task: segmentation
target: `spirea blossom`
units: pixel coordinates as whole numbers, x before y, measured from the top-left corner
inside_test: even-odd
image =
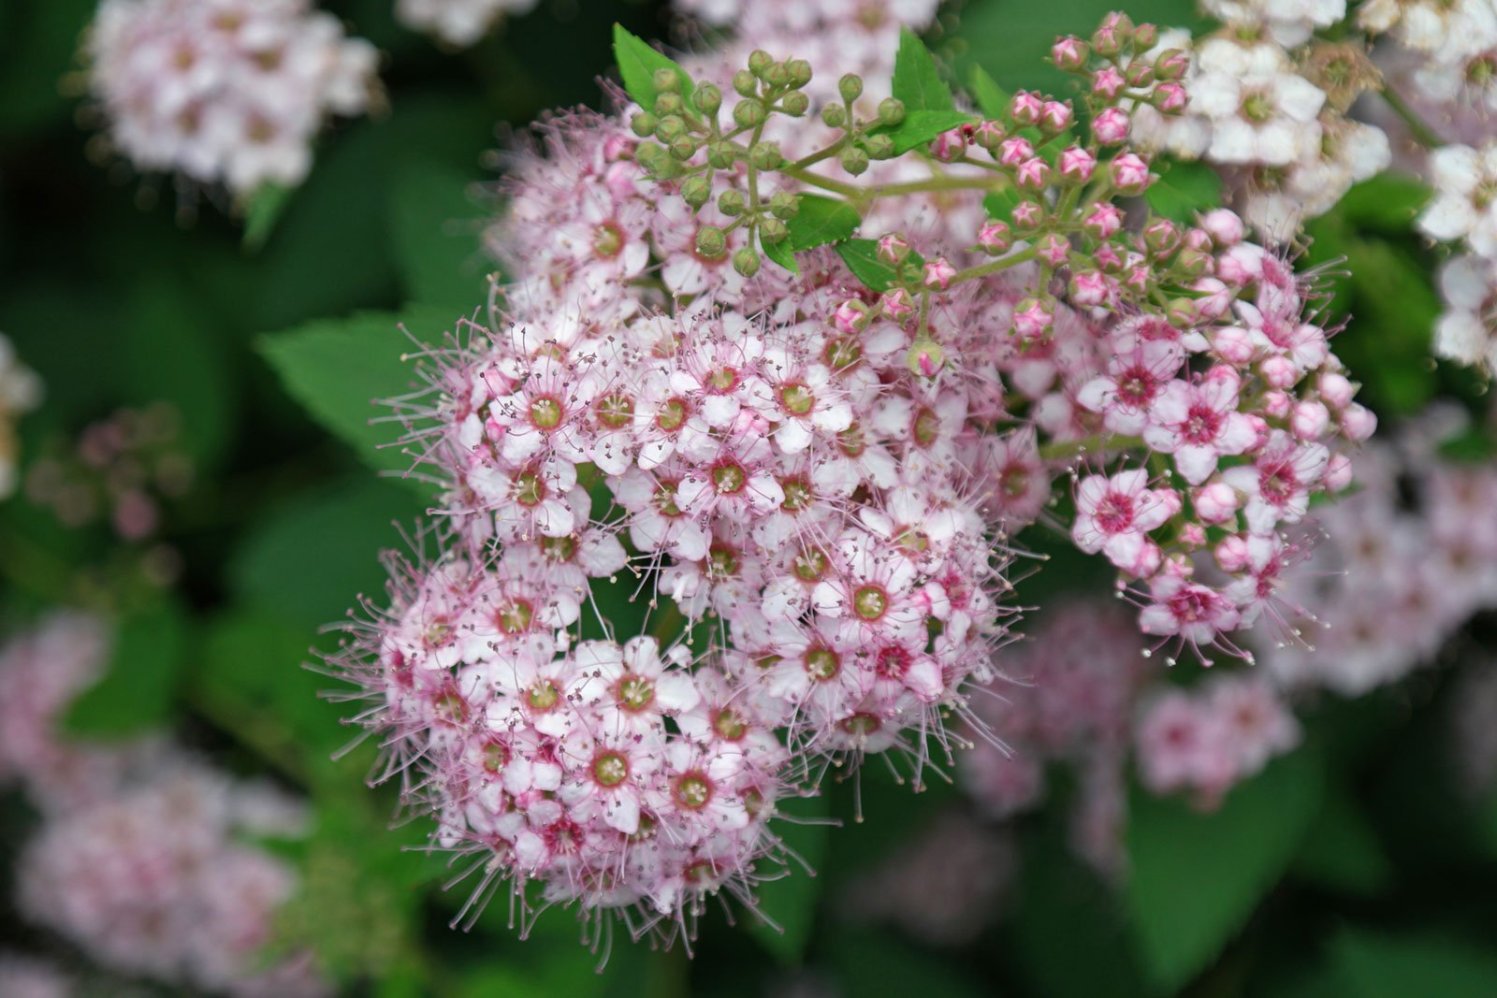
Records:
[[[90,89],[107,121],[109,142],[142,171],[175,172],[200,185],[223,185],[237,195],[249,195],[265,184],[295,185],[302,181],[311,167],[313,138],[328,117],[358,115],[368,109],[373,91],[377,51],[364,40],[348,38],[336,18],[316,11],[304,0],[104,0],[86,39]]]
[[[335,662],[387,751],[380,778],[400,780],[410,804],[437,816],[436,842],[478,873],[477,903],[505,879],[518,903],[575,902],[583,914],[618,912],[634,934],[689,932],[706,896],[724,888],[749,900],[752,883],[783,863],[773,825],[777,797],[814,790],[822,773],[882,753],[919,783],[961,743],[947,724],[985,734],[972,697],[1005,668],[1011,535],[1036,522],[1063,527],[1079,549],[1110,561],[1139,616],[1123,647],[1251,657],[1233,635],[1275,608],[1280,575],[1312,497],[1347,485],[1344,450],[1374,427],[1316,318],[1318,293],[1281,252],[1247,241],[1243,220],[1223,209],[1186,222],[1124,211],[1155,180],[1148,152],[1129,143],[1129,109],[1144,102],[1170,116],[1183,112],[1180,61],[1153,76],[1155,30],[1109,16],[1091,46],[1055,60],[1089,84],[1080,103],[1026,90],[898,154],[886,131],[906,120],[901,101],[869,98],[853,47],[801,60],[793,29],[772,55],[755,19],[826,15],[776,7],[743,11],[728,56],[714,52],[652,77],[654,95],[615,95],[614,113],[572,112],[545,119],[535,146],[510,152],[506,209],[484,240],[511,275],[483,316],[463,318],[421,361],[428,389],[393,403],[410,428],[404,443],[442,488],[417,558],[394,561],[388,606],[370,609]],[[617,633],[599,593],[645,605],[639,633]],[[896,28],[918,10],[875,5],[891,52],[916,42]],[[791,233],[814,218],[836,218],[842,235],[797,243]]]
[[[396,15],[402,24],[415,30],[429,32],[448,45],[467,47],[479,41],[502,16],[524,14],[534,8],[536,0],[396,0]]]

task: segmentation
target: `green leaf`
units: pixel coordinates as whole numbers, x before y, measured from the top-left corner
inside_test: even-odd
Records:
[[[899,126],[888,133],[893,141],[896,155],[926,145],[942,133],[974,120],[973,116],[960,111],[948,110],[926,110],[907,112]]]
[[[295,330],[261,337],[257,347],[280,376],[287,390],[318,422],[355,449],[361,459],[379,470],[408,472],[416,458],[396,443],[404,432],[397,423],[370,421],[391,416],[391,410],[375,404],[410,392],[420,383],[415,368],[404,358],[422,343],[438,342],[444,330],[452,329],[454,315],[445,308],[416,305],[400,314],[364,313],[348,319],[314,322]],[[415,343],[400,330],[402,326],[416,339]]]
[[[613,32],[615,56],[626,92],[646,111],[653,111],[658,94],[654,81],[654,73],[660,69],[670,69],[680,80],[680,92],[689,115],[695,114],[688,99],[693,91],[693,83],[690,76],[678,63],[654,49],[644,41],[616,23]]]
[[[1338,213],[1359,227],[1389,233],[1411,232],[1416,217],[1431,197],[1432,192],[1427,184],[1414,177],[1394,172],[1384,172],[1351,187],[1337,204]]]
[[[1331,959],[1341,985],[1340,993],[1365,998],[1464,998],[1491,993],[1497,978],[1497,959],[1489,950],[1476,948],[1462,941],[1434,936],[1392,936],[1348,927],[1338,935],[1331,946]]]
[[[246,608],[263,611],[286,623],[311,629],[341,619],[361,594],[377,599],[383,591],[385,573],[377,557],[380,550],[394,545],[398,537],[393,523],[408,523],[423,513],[424,506],[409,491],[389,482],[365,479],[323,492],[302,495],[274,510],[251,531],[229,562],[230,586]]]
[[[1342,782],[1331,782],[1328,787],[1322,806],[1293,864],[1293,873],[1297,876],[1340,891],[1361,896],[1373,896],[1389,884],[1394,871],[1373,827]]]
[[[862,219],[856,209],[846,201],[812,194],[801,194],[798,199],[798,212],[787,223],[789,242],[796,252],[849,238],[856,230]]]
[[[249,197],[244,213],[244,231],[241,244],[249,251],[255,252],[264,246],[296,188],[268,182]]]
[[[878,241],[869,239],[850,239],[836,245],[836,250],[855,276],[872,290],[883,292],[899,282],[899,273],[894,267],[878,257]],[[924,260],[918,253],[910,252],[906,264],[918,268],[923,266]]]
[[[969,89],[978,107],[988,119],[1007,120],[1012,97],[1010,93],[996,83],[988,72],[979,65],[974,65],[969,74]]]
[[[91,739],[111,739],[135,736],[167,722],[187,658],[188,622],[181,609],[172,603],[163,603],[120,620],[115,634],[108,668],[102,679],[72,702],[61,725],[70,734]]]
[[[1283,874],[1316,815],[1323,776],[1319,756],[1307,748],[1272,762],[1262,774],[1232,789],[1217,811],[1204,815],[1182,800],[1135,793],[1129,811],[1128,846],[1131,872],[1126,894],[1136,940],[1148,975],[1163,990],[1176,991],[1212,961],[1245,922],[1259,901]]]
[[[751,931],[782,964],[797,965],[802,962],[811,937],[823,882],[813,873],[808,873],[792,858],[787,861],[786,876],[760,884],[758,891],[759,909],[766,919],[752,919]],[[810,798],[792,798],[779,805],[780,813],[792,817],[794,821],[779,821],[775,827],[785,845],[815,871],[821,863],[828,844],[827,803],[823,797]]]
[[[1471,427],[1439,443],[1439,454],[1456,462],[1475,464],[1486,464],[1497,456],[1497,443],[1483,428]]]
[[[484,214],[470,193],[470,178],[449,166],[417,157],[396,164],[389,200],[394,251],[409,302],[447,307],[454,316],[470,312],[486,300],[488,271],[479,244]]]
[[[1222,183],[1220,175],[1204,162],[1170,161],[1160,159],[1152,165],[1160,177],[1146,190],[1145,199],[1156,214],[1181,222],[1189,222],[1196,213],[1222,205]]]
[[[1337,352],[1364,383],[1368,401],[1387,414],[1410,414],[1420,411],[1434,395],[1438,384],[1430,357],[1434,326],[1442,306],[1425,265],[1395,243],[1377,239],[1351,238],[1345,244],[1353,300],[1351,324],[1336,341]]]
[[[954,111],[955,103],[951,89],[942,78],[934,58],[919,37],[907,29],[902,29],[896,57],[892,83],[892,96],[904,103],[906,113],[925,111]]]
[[[799,273],[798,266],[795,262],[791,239],[787,238],[777,243],[771,243],[761,239],[761,250],[766,257],[794,275]]]

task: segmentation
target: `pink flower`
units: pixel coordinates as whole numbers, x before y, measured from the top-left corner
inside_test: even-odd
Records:
[[[1214,589],[1193,582],[1176,572],[1162,572],[1150,582],[1150,602],[1140,615],[1140,626],[1145,633],[1162,636],[1175,636],[1197,648],[1211,644],[1223,633],[1233,630],[1240,623],[1240,613],[1232,602]]]
[[[1279,523],[1294,523],[1302,519],[1308,509],[1310,490],[1318,485],[1329,461],[1329,451],[1321,444],[1300,444],[1283,431],[1274,431],[1253,465],[1231,468],[1222,474],[1225,481],[1247,497],[1244,513],[1249,529],[1256,533],[1268,533]]]
[[[1076,495],[1077,512],[1071,535],[1079,548],[1088,553],[1101,552],[1119,568],[1136,575],[1150,575],[1159,562],[1158,549],[1146,536],[1164,523],[1180,509],[1179,496],[1169,490],[1148,489],[1148,473],[1142,469],[1131,469],[1107,478],[1097,474],[1080,480]]]
[[[1194,385],[1176,379],[1165,386],[1150,404],[1148,425],[1143,430],[1144,441],[1155,450],[1174,455],[1177,469],[1191,485],[1201,485],[1216,469],[1219,457],[1244,453],[1256,443],[1256,433],[1249,419],[1237,411],[1239,382],[1237,374],[1230,368],[1216,367]]]

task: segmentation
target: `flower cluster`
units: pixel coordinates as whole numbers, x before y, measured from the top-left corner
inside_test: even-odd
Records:
[[[396,16],[402,24],[415,30],[428,32],[447,45],[462,47],[471,46],[480,40],[502,16],[525,14],[535,6],[536,0],[396,0]]]
[[[1308,638],[1306,642],[1261,640],[1260,658],[1282,686],[1324,686],[1350,697],[1398,679],[1433,656],[1472,614],[1497,607],[1497,525],[1490,512],[1497,500],[1497,465],[1458,461],[1442,455],[1437,444],[1461,431],[1465,417],[1458,413],[1440,409],[1390,442],[1377,442],[1356,458],[1360,491],[1317,512],[1324,539],[1306,564],[1292,573],[1284,595],[1292,628]]]
[[[10,998],[71,998],[76,992],[76,982],[56,964],[28,956],[0,951],[0,991]]]
[[[14,424],[17,417],[33,408],[41,398],[41,383],[34,373],[20,363],[8,338],[0,333],[0,498],[8,496],[14,491],[17,480],[17,456],[18,446]]]
[[[1457,241],[1462,252],[1443,264],[1439,283],[1448,307],[1436,326],[1434,347],[1437,355],[1497,372],[1497,140],[1489,140],[1479,148],[1453,144],[1433,150],[1428,159],[1436,196],[1417,221],[1421,231],[1437,239]]]
[[[1225,23],[1219,31],[1194,40],[1184,28],[1162,33],[1157,54],[1189,60],[1190,69],[1182,79],[1190,100],[1185,114],[1169,119],[1148,105],[1137,108],[1133,136],[1136,142],[1189,159],[1202,158],[1223,170],[1233,185],[1244,217],[1271,240],[1290,241],[1302,219],[1327,212],[1353,184],[1385,169],[1392,158],[1388,137],[1380,128],[1352,119],[1347,112],[1360,95],[1379,86],[1380,76],[1362,46],[1353,41],[1320,39],[1312,34],[1344,20],[1345,0],[1286,3],[1275,0],[1202,0],[1204,11]]]
[[[1409,54],[1416,64],[1410,78],[1420,98],[1439,103],[1462,103],[1497,111],[1497,9],[1487,0],[1371,0],[1357,8],[1357,25],[1373,36],[1384,36],[1398,49]]]
[[[406,443],[442,486],[434,556],[396,563],[389,607],[350,627],[354,639],[337,661],[389,749],[385,778],[402,777],[410,801],[438,815],[440,845],[477,855],[481,899],[497,877],[591,911],[623,910],[635,931],[686,924],[708,891],[746,886],[778,841],[765,827],[778,794],[837,765],[889,750],[908,759],[916,784],[934,751],[949,753],[948,718],[971,713],[969,690],[990,680],[1012,616],[1003,606],[1011,534],[1039,519],[1064,520],[1077,547],[1110,559],[1158,645],[1249,655],[1230,637],[1269,611],[1311,496],[1350,482],[1342,443],[1364,440],[1374,426],[1314,318],[1314,291],[1281,255],[1248,241],[1238,216],[1214,210],[1191,221],[1129,211],[1154,180],[1148,156],[1128,143],[1133,109],[1185,110],[1187,59],[1153,54],[1159,33],[1114,14],[1088,41],[1061,39],[1053,61],[1087,83],[1083,106],[1030,90],[1006,98],[979,87],[981,112],[906,109],[911,64],[943,84],[920,42],[880,20],[882,73],[900,56],[889,90],[877,90],[825,52],[821,69],[753,47],[736,71],[721,52],[635,76],[617,114],[577,112],[546,120],[538,148],[512,154],[507,211],[485,238],[515,282],[498,289],[485,322],[463,319],[447,345],[425,352],[428,393],[394,402],[411,427]],[[729,50],[773,37],[794,51],[797,17],[833,17],[817,8],[744,10]],[[645,638],[616,633],[598,597],[626,589],[650,608]],[[688,771],[711,781],[693,793],[716,823],[691,810],[677,789]],[[731,730],[763,741],[723,746],[719,709],[733,704]],[[724,851],[695,868],[707,843]],[[629,66],[663,58],[639,49]],[[596,622],[608,640],[582,640]]]
[[[312,995],[325,993],[325,985],[305,955],[267,963],[261,952],[272,940],[276,913],[297,888],[295,871],[272,853],[241,841],[246,836],[284,837],[301,833],[301,804],[268,785],[239,781],[217,772],[161,736],[145,736],[106,745],[64,740],[58,730],[63,712],[77,695],[101,677],[111,642],[107,628],[91,615],[57,614],[37,629],[12,639],[0,653],[0,780],[19,782],[42,815],[41,825],[19,859],[18,908],[24,918],[61,934],[104,969],[190,988],[239,995]]]
[[[1197,688],[1168,690],[1146,705],[1137,723],[1135,737],[1139,771],[1143,784],[1154,793],[1190,792],[1204,806],[1214,805],[1233,785],[1258,773],[1271,759],[1297,747],[1301,729],[1272,682],[1263,676],[1238,674],[1215,675]]]
[[[335,17],[314,11],[306,0],[104,0],[87,39],[90,87],[108,122],[110,142],[142,171],[174,171],[201,185],[223,185],[237,195],[249,195],[266,183],[296,185],[310,169],[312,140],[328,115],[357,115],[368,109],[375,86],[376,50],[365,41],[347,38]]]

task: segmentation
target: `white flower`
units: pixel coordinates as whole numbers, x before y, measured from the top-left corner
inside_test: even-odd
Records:
[[[1448,307],[1438,320],[1435,331],[1434,349],[1437,355],[1469,365],[1485,365],[1488,370],[1497,370],[1497,265],[1472,256],[1460,256],[1447,262],[1440,272],[1440,286]]]
[[[1432,152],[1428,158],[1437,197],[1418,220],[1419,228],[1428,235],[1441,240],[1465,239],[1478,255],[1497,260],[1497,141],[1491,141],[1481,150],[1461,145],[1446,146]]]
[[[414,30],[429,32],[448,45],[464,47],[472,45],[482,38],[503,14],[523,14],[534,8],[536,0],[397,0],[396,15],[402,24]]]
[[[1242,45],[1229,39],[1215,38],[1201,46],[1197,60],[1202,69],[1189,88],[1192,109],[1212,121],[1212,135],[1207,157],[1219,163],[1256,163],[1282,167],[1313,154],[1322,136],[1318,116],[1327,96],[1311,82],[1295,73],[1281,48],[1272,44]]]
[[[1346,0],[1202,0],[1201,7],[1211,16],[1233,25],[1266,27],[1273,40],[1286,47],[1294,47],[1305,43],[1315,29],[1327,27],[1340,21],[1346,14]]]

